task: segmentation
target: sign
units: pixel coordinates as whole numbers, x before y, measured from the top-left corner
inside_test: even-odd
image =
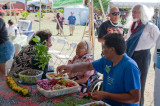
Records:
[[[83,4],[83,0],[53,0],[53,8],[65,7],[66,6],[78,5]]]

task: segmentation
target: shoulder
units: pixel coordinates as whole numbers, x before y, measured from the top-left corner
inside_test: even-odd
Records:
[[[148,22],[146,26],[146,27],[151,28],[158,28],[154,23],[150,22]]]
[[[126,54],[124,56],[124,62],[123,63],[125,66],[124,65],[125,69],[130,70],[134,69],[135,70],[139,71],[137,63],[131,58]]]
[[[159,31],[159,30],[157,26],[151,22],[150,22],[146,25],[145,29],[149,31],[151,30],[156,31],[160,32]]]

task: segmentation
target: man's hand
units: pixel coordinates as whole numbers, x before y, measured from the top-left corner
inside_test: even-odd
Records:
[[[72,66],[70,65],[64,65],[57,67],[56,71],[57,69],[57,73],[63,74],[64,73],[70,73],[72,70]]]
[[[153,65],[154,70],[155,70],[156,64],[155,62]]]
[[[108,92],[100,91],[96,91],[92,93],[92,98],[96,100],[101,100],[105,98],[106,97],[106,93]]]

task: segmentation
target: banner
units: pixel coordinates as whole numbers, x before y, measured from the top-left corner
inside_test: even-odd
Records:
[[[53,0],[53,8],[57,8],[62,7],[76,5],[83,4],[83,0]]]

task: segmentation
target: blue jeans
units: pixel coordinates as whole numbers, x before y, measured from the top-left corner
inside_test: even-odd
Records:
[[[4,43],[0,45],[0,63],[4,63],[13,58],[15,51],[15,49],[12,43],[8,40],[9,41],[7,41]]]

